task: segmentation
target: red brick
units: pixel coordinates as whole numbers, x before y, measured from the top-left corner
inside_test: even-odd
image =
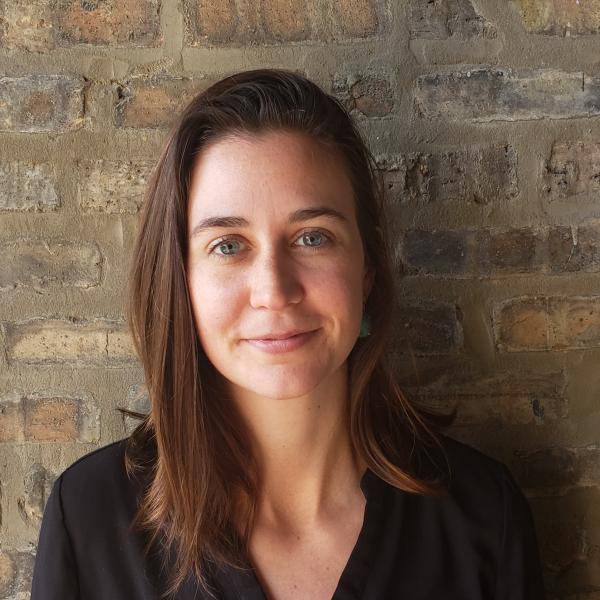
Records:
[[[0,398],[0,442],[65,442],[72,441],[93,442],[99,440],[99,412],[92,400],[86,397],[76,398],[48,393],[40,393],[25,395],[14,391]]]
[[[547,299],[534,299],[520,299],[512,301],[496,309],[494,320],[497,344],[501,351],[542,350],[549,350],[553,344],[552,335],[550,329],[551,320]]]
[[[84,44],[89,45],[136,46],[153,47],[161,44],[160,23],[159,13],[161,5],[160,0],[121,0],[117,3],[113,0],[58,0],[54,3],[50,0],[13,0],[0,4],[0,22],[4,22],[4,32],[0,39],[0,45],[5,48],[41,52],[46,52],[58,47],[68,47]]]
[[[456,72],[421,75],[417,80],[415,103],[418,114],[421,118],[479,122],[532,120],[547,118],[559,119],[592,116],[600,114],[600,84],[597,78],[584,76],[582,72],[569,72],[551,69],[527,69],[519,70],[482,66],[478,66]]]
[[[265,34],[265,38],[270,41],[287,42],[307,40],[311,35],[311,24],[307,9],[307,5],[304,1],[290,0],[262,0],[261,5],[261,19]]]
[[[378,13],[377,6],[374,0],[341,0],[337,1],[332,1],[329,5],[333,8],[341,34],[335,37],[363,38],[371,36],[377,33],[381,25],[380,18]]]
[[[512,300],[496,308],[494,318],[496,339],[500,351],[563,350],[600,347],[600,297],[595,296],[585,297],[572,296],[567,298],[529,298]]]
[[[85,85],[83,78],[64,75],[30,75],[21,77],[0,77],[0,131],[11,132],[60,132],[80,128],[83,121],[83,92]]]
[[[102,274],[102,256],[96,244],[92,242],[83,242],[32,240],[14,240],[0,243],[0,254],[3,258],[0,268],[0,292],[19,287],[31,287],[35,289],[41,289],[53,286],[72,286],[86,288],[97,286],[100,282]]]
[[[165,128],[170,126],[177,115],[199,90],[198,83],[188,79],[160,76],[158,77],[133,79],[123,84],[118,87],[118,101],[115,106],[115,122],[118,127],[141,128]]]
[[[56,24],[57,44],[61,46],[69,46],[75,44],[84,44],[122,46],[158,46],[161,42],[159,13],[161,5],[160,0],[123,0],[107,2],[102,0],[59,0],[53,15]]]
[[[60,202],[56,185],[56,175],[52,166],[44,163],[38,164],[28,162],[6,161],[0,163],[0,211],[48,211],[55,210],[60,206]]]
[[[288,0],[264,0],[254,3],[239,4],[232,0],[183,0],[186,46],[220,46],[225,45],[241,47],[310,41],[327,41],[366,38],[382,31],[384,10],[383,3],[370,0],[342,0],[335,2],[329,1],[323,6],[313,3]]]

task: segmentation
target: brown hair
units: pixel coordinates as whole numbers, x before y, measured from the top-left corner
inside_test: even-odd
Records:
[[[262,69],[238,73],[223,79],[196,96],[183,111],[172,130],[150,182],[133,255],[127,312],[133,339],[143,365],[152,409],[149,415],[133,413],[144,420],[129,437],[126,460],[128,473],[144,472],[147,476],[144,494],[134,523],[151,532],[147,548],[158,539],[163,546],[163,567],[169,554],[174,559],[165,596],[174,594],[191,572],[202,589],[210,594],[208,563],[219,562],[241,568],[247,565],[247,548],[254,521],[258,472],[243,425],[227,401],[218,374],[202,350],[196,333],[186,278],[188,187],[195,157],[207,143],[236,134],[250,135],[282,129],[303,133],[342,156],[353,187],[357,218],[367,264],[375,270],[375,279],[365,309],[370,318],[371,335],[359,338],[348,358],[349,395],[347,419],[353,450],[377,476],[399,489],[418,494],[437,493],[441,486],[411,473],[411,456],[415,448],[439,444],[433,422],[403,396],[386,357],[396,297],[382,203],[383,191],[374,160],[342,104],[306,78],[286,69]]]

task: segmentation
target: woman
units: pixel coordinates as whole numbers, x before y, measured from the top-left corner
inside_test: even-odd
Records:
[[[432,418],[416,409],[401,395],[385,356],[394,300],[394,286],[382,212],[381,194],[371,157],[343,107],[306,78],[285,70],[258,70],[235,74],[214,85],[191,101],[176,124],[155,171],[144,208],[132,267],[129,322],[144,369],[152,410],[129,438],[88,454],[65,470],[56,482],[45,509],[33,579],[32,600],[181,598],[308,599],[537,600],[544,595],[530,508],[504,466],[436,432]]]

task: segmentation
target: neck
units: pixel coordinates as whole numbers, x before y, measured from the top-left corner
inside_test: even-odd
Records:
[[[314,527],[331,511],[341,509],[349,501],[355,501],[355,494],[366,465],[359,463],[353,456],[348,430],[347,372],[345,367],[305,397],[277,399],[254,396],[235,397],[235,402],[249,430],[258,460],[260,475],[257,518],[264,526],[296,530]]]

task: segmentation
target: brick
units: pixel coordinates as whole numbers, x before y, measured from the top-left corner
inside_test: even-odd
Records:
[[[507,273],[527,273],[540,270],[542,261],[541,248],[543,243],[541,234],[530,228],[522,228],[504,231],[482,230],[477,234],[477,255],[476,264],[481,274],[490,273],[494,274]]]
[[[563,350],[600,347],[600,297],[595,296],[585,297],[573,297],[566,298],[529,298],[512,300],[494,310],[494,327],[499,350],[507,352],[539,350]]]
[[[118,100],[115,106],[115,123],[118,127],[137,128],[165,128],[171,125],[175,117],[185,106],[199,90],[198,83],[187,79],[162,76],[133,79],[120,85],[117,90]]]
[[[589,555],[589,516],[582,510],[583,506],[593,506],[597,501],[595,490],[584,490],[580,488],[571,492],[558,497],[554,496],[538,496],[529,499],[535,515],[538,545],[543,563],[547,571],[558,573],[564,572],[578,563],[586,561]],[[577,597],[570,596],[564,600],[573,600]]]
[[[31,287],[35,289],[41,289],[53,286],[71,286],[87,288],[99,285],[102,274],[102,256],[96,244],[91,242],[52,241],[37,240],[14,240],[0,244],[0,255],[4,258],[0,264],[0,292],[20,287]]]
[[[33,569],[34,557],[30,552],[8,549],[3,543],[3,547],[0,551],[0,598],[5,598],[9,600],[24,598],[28,598],[31,584],[31,578],[33,574]]]
[[[545,269],[544,255],[545,243],[545,234],[526,227],[521,229],[503,230],[482,229],[478,230],[408,230],[401,241],[400,257],[408,274],[432,275],[473,276],[480,277],[535,272]]]
[[[550,229],[548,236],[548,249],[551,271],[556,273],[571,272],[600,272],[600,223],[579,226],[557,226]]]
[[[393,87],[390,81],[391,76],[384,73],[370,73],[358,75],[354,74],[349,76],[339,74],[334,77],[332,88],[333,93],[344,105],[349,112],[357,111],[368,117],[382,117],[390,114],[394,108]]]
[[[187,45],[195,46],[206,45],[217,45],[229,43],[239,39],[240,28],[249,21],[249,17],[241,20],[234,0],[183,0],[185,24],[185,36]],[[256,22],[255,15],[252,15],[254,23]]]
[[[56,175],[52,166],[44,163],[38,164],[14,161],[1,161],[0,166],[0,211],[50,211],[55,210],[61,205],[56,187]]]
[[[473,202],[479,204],[486,204],[512,198],[518,195],[517,156],[515,149],[509,145],[493,145],[463,149],[454,149],[433,153],[414,152],[403,155],[378,155],[376,161],[386,183],[388,196],[397,201],[446,201]]]
[[[512,374],[498,374],[460,384],[446,383],[433,385],[413,392],[421,404],[437,409],[457,408],[456,425],[469,426],[494,423],[510,425],[526,425],[539,424],[568,417],[568,404],[565,394],[566,382],[563,373],[557,372],[539,376],[519,377]]]
[[[467,231],[438,231],[410,230],[404,235],[402,256],[404,264],[410,267],[412,272],[423,273],[448,274],[457,274],[462,273],[466,270],[468,249],[471,235]]]
[[[23,50],[35,52],[44,52],[54,48],[54,26],[52,18],[50,3],[46,0],[11,0],[0,3],[0,47],[15,50]]]
[[[161,42],[159,13],[161,5],[160,0],[59,0],[53,13],[57,29],[57,45],[66,46],[77,44],[85,44],[119,46],[158,46]]]
[[[76,398],[58,394],[40,392],[27,395],[17,392],[11,392],[0,398],[0,442],[33,442],[37,443],[78,441],[85,442],[93,442],[99,440],[99,412],[93,401],[87,397]]]
[[[17,569],[13,558],[7,551],[0,550],[0,597],[7,598],[15,593]]]
[[[409,8],[409,25],[411,38],[417,38],[429,40],[442,40],[450,38],[460,39],[483,38],[496,38],[496,28],[482,16],[478,14],[470,0],[437,0],[433,2],[426,0],[411,0]]]
[[[336,18],[340,33],[334,37],[341,38],[362,38],[369,37],[376,34],[380,28],[381,24],[381,20],[374,0],[342,0],[340,1],[334,1],[330,4],[333,9]]]
[[[97,161],[79,161],[78,166],[80,175],[77,182],[79,203],[82,210],[110,213],[137,213],[143,203],[146,188],[154,163],[150,161],[137,162],[123,161],[95,160]]]
[[[452,121],[465,121],[480,122],[533,120],[548,118],[559,119],[600,115],[600,87],[598,78],[584,76],[582,72],[568,72],[551,69],[529,69],[517,70],[479,66],[461,71],[422,75],[417,80],[415,99],[417,114],[423,119],[435,119],[440,118]]]
[[[322,8],[312,3],[289,0],[267,0],[239,5],[233,0],[183,0],[183,10],[185,26],[185,43],[189,46],[250,46],[309,41],[330,41],[371,37],[381,31],[383,24],[384,4],[371,0],[343,0],[339,2],[329,2]]]
[[[0,20],[4,25],[0,45],[5,48],[40,52],[45,52],[61,46],[66,47],[83,44],[90,45],[130,46],[154,47],[161,44],[160,23],[159,13],[161,4],[160,0],[123,0],[119,2],[98,0],[60,0],[53,2],[46,0],[13,0],[0,4]]]
[[[570,141],[566,142],[557,142],[553,144],[550,157],[545,163],[542,175],[542,190],[548,200],[552,201],[582,195],[597,194],[600,190],[600,143],[589,141]]]
[[[600,482],[600,450],[596,444],[583,447],[564,448],[560,447],[546,448],[529,452],[521,451],[517,452],[513,469],[520,482],[529,489],[544,489],[561,490],[575,486],[597,486]]]
[[[440,304],[436,306],[406,306],[398,309],[395,315],[393,335],[394,347],[401,354],[435,355],[451,353],[461,350],[463,341],[462,329],[457,308],[452,305]]]
[[[303,2],[297,2],[294,0],[269,0],[262,2],[262,7],[261,18],[265,34],[265,38],[270,41],[286,42],[299,41],[303,41],[309,38],[311,34],[311,24],[307,10],[307,5]]]
[[[27,472],[24,479],[24,494],[18,497],[17,504],[21,517],[26,524],[38,528],[41,523],[46,502],[56,478],[56,474],[52,473],[42,465],[38,463],[34,463]]]
[[[126,408],[132,411],[145,414],[149,413],[151,409],[151,405],[150,400],[146,386],[143,384],[134,384],[129,389],[127,393],[126,404]],[[140,422],[138,419],[122,414],[123,426],[123,431],[126,435],[130,435],[134,429]]]
[[[594,0],[563,2],[558,2],[554,0],[515,0],[521,11],[522,20],[525,30],[531,33],[549,35],[572,36],[600,33],[600,0]]]
[[[64,75],[30,75],[21,77],[0,77],[0,131],[7,132],[61,132],[80,128],[83,122],[83,92],[85,85],[84,78]]]
[[[16,323],[5,323],[7,357],[10,362],[30,364],[56,364],[64,363],[94,366],[116,366],[136,360],[131,343],[126,341],[128,335],[125,323],[101,319],[91,321],[65,320],[36,318]]]
[[[494,318],[497,346],[502,351],[549,350],[552,346],[550,327],[550,318],[547,299],[527,299],[511,301],[497,310]]]
[[[3,549],[0,550],[0,597],[5,598],[9,600],[29,597],[30,588],[33,571],[34,557],[30,552],[9,549],[4,545]]]

